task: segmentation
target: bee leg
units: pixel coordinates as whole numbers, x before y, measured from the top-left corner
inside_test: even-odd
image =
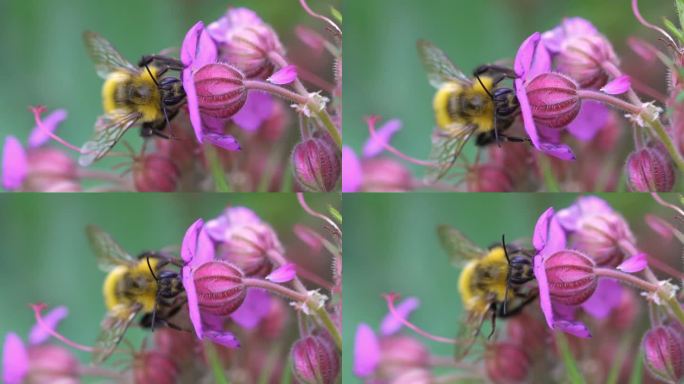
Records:
[[[496,326],[497,307],[496,303],[492,303],[491,308],[491,325],[492,325],[490,333],[488,336],[488,339],[491,339],[495,332]]]
[[[498,65],[486,64],[480,66],[476,68],[474,72],[474,76],[477,76],[489,73],[499,74],[505,78],[516,79],[517,77],[513,69]]]
[[[163,68],[174,70],[184,70],[184,65],[179,60],[169,57],[161,55],[144,55],[138,63],[138,67],[142,67],[153,63],[158,64]]]
[[[531,143],[531,139],[527,138],[513,136],[509,136],[501,134],[500,133],[500,137],[505,140],[503,141],[512,142],[526,142]]]

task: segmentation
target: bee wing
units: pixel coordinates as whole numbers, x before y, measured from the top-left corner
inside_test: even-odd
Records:
[[[456,361],[462,360],[469,352],[477,340],[480,333],[480,329],[483,323],[485,317],[490,311],[486,311],[482,313],[472,312],[468,312],[461,324],[457,332],[456,339],[462,342],[455,344],[454,356]]]
[[[124,58],[113,46],[110,42],[97,33],[90,31],[84,31],[83,37],[87,52],[95,64],[97,73],[100,77],[105,78],[112,72],[123,70],[135,73],[140,70]]]
[[[123,337],[126,331],[141,308],[141,304],[136,304],[132,306],[126,306],[120,305],[115,307],[107,313],[101,324],[101,331],[96,341],[92,357],[94,364],[100,364],[110,356]]]
[[[436,129],[432,137],[432,148],[430,158],[437,163],[437,167],[430,168],[428,176],[435,182],[443,178],[454,165],[465,145],[476,131],[477,126],[473,125],[468,125],[454,124],[443,129]]]
[[[467,85],[471,85],[471,79],[458,69],[443,51],[430,42],[422,39],[417,41],[417,48],[420,58],[427,73],[430,84],[436,88],[440,88],[445,82],[455,82]]]
[[[95,225],[90,224],[86,228],[86,233],[91,246],[97,257],[99,267],[104,270],[110,270],[116,266],[125,265],[136,265],[137,261],[127,252],[107,233]]]
[[[141,114],[137,112],[125,113],[127,112],[114,112],[109,114],[100,116],[96,122],[95,127],[95,133],[91,140],[87,141],[81,148],[81,154],[79,158],[79,164],[85,167],[105,156],[118,141],[125,132],[140,119]]]
[[[446,224],[442,224],[437,227],[437,233],[441,246],[447,253],[452,263],[456,265],[460,265],[462,261],[467,260],[479,259],[487,252],[476,245],[462,233],[456,229]]]

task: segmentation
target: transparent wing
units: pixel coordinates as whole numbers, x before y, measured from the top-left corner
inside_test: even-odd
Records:
[[[489,311],[482,312],[484,313],[471,312],[467,313],[459,325],[459,328],[457,332],[456,339],[460,341],[459,343],[455,344],[454,356],[456,361],[460,361],[467,356],[471,349],[478,339],[482,325]]]
[[[93,363],[100,364],[106,360],[112,353],[123,337],[126,331],[141,308],[141,304],[136,304],[132,306],[116,306],[107,313],[101,324],[101,331],[95,343],[95,349],[92,355]]]
[[[448,82],[455,82],[470,86],[472,81],[461,70],[457,68],[443,51],[428,41],[424,40],[418,40],[417,45],[417,49],[421,60],[428,75],[429,82],[436,88],[440,88],[443,83]]]
[[[105,156],[118,141],[125,132],[140,119],[141,114],[137,112],[125,113],[127,112],[114,112],[110,114],[100,116],[95,124],[95,133],[91,140],[87,142],[82,146],[79,161],[80,165],[86,167]]]
[[[437,163],[437,167],[431,167],[428,172],[428,176],[434,183],[444,177],[454,165],[465,145],[475,132],[478,126],[473,125],[457,125],[455,124],[444,129],[436,129],[432,137],[432,148],[430,158]]]
[[[110,270],[117,266],[124,265],[129,266],[136,265],[137,261],[128,253],[107,233],[95,225],[90,224],[86,228],[86,233],[90,243],[91,247],[95,253],[98,260],[98,264],[100,268],[106,271]]]
[[[97,33],[90,31],[84,31],[83,37],[87,52],[96,65],[96,70],[98,75],[103,78],[107,78],[110,73],[123,70],[135,73],[140,70],[124,58],[113,46],[110,42]]]
[[[476,245],[462,233],[456,229],[446,224],[442,224],[437,227],[437,233],[441,246],[447,253],[452,263],[458,266],[460,266],[464,260],[469,260],[478,259],[487,253],[487,252]]]

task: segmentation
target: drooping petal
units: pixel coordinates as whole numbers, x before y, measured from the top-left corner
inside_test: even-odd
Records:
[[[190,263],[194,260],[197,248],[198,238],[199,240],[199,234],[202,229],[204,225],[204,219],[198,219],[187,229],[182,242],[181,249],[181,257],[186,264]]]
[[[49,313],[42,317],[43,323],[42,325],[37,324],[33,326],[29,334],[28,340],[30,345],[37,345],[42,343],[48,339],[51,336],[45,328],[46,326],[51,330],[55,330],[61,320],[63,320],[68,314],[68,309],[64,306],[54,307]]]
[[[269,313],[271,302],[271,297],[267,291],[259,289],[248,289],[243,303],[236,311],[231,314],[231,319],[245,329],[252,329],[256,327],[265,316]]]
[[[616,78],[608,83],[602,88],[600,90],[606,94],[615,95],[623,94],[629,90],[631,86],[631,78],[627,75],[623,75]]]
[[[608,316],[612,310],[620,304],[623,288],[615,279],[601,278],[598,282],[597,288],[591,297],[581,305],[582,307],[587,313],[596,318],[602,319]]]
[[[545,269],[543,263],[542,255],[535,255],[533,263],[534,264],[533,271],[538,284],[540,306],[544,315],[549,328],[553,328],[554,320],[553,310],[551,302],[549,287]]]
[[[362,170],[361,163],[355,152],[350,148],[345,146],[342,150],[342,192],[355,192],[360,189],[362,182]]]
[[[41,126],[36,125],[30,134],[28,141],[29,148],[35,148],[40,146],[50,140],[50,136],[44,131],[53,132],[58,128],[59,124],[67,118],[68,114],[66,110],[62,109],[57,109],[42,120]]]
[[[187,303],[190,319],[196,334],[199,339],[202,339],[204,333],[200,311],[198,304],[198,300],[194,283],[192,269],[188,266],[182,267],[182,282],[187,298]]]
[[[540,138],[533,117],[532,112],[524,85],[523,79],[515,79],[515,94],[518,99],[523,122],[525,131],[530,138],[535,148],[540,149]]]
[[[568,145],[564,144],[556,144],[545,142],[540,144],[539,149],[546,154],[557,158],[563,160],[570,161],[574,161],[576,158],[572,150]]]
[[[27,155],[19,140],[13,136],[7,136],[4,144],[2,162],[2,187],[8,190],[15,190],[20,189],[28,172],[28,168]]]
[[[29,366],[29,360],[26,348],[20,337],[16,334],[11,332],[7,334],[3,347],[2,374],[3,382],[7,384],[21,384],[28,372]]]
[[[591,333],[584,323],[577,321],[569,321],[562,320],[555,322],[553,328],[575,336],[581,338],[591,338]]]
[[[543,44],[537,43],[535,47],[534,53],[533,60],[529,69],[525,74],[525,79],[532,79],[541,73],[545,73],[551,71],[551,58],[549,53]]]
[[[217,344],[230,348],[240,348],[240,342],[234,334],[229,331],[221,331],[209,330],[204,333],[204,336],[211,341]]]
[[[203,143],[203,128],[201,115],[199,109],[199,104],[194,81],[192,74],[192,70],[188,67],[183,70],[182,75],[182,82],[184,90],[186,94],[186,102],[191,123],[197,139],[200,144]]]
[[[617,269],[627,273],[634,273],[642,271],[648,266],[647,257],[646,253],[641,252],[625,260],[619,265],[616,267]]]
[[[240,151],[241,147],[239,143],[235,137],[231,135],[225,134],[221,134],[210,132],[206,132],[203,134],[203,138],[213,145],[220,148],[230,151]]]
[[[536,32],[531,35],[522,43],[517,52],[514,63],[514,68],[516,75],[520,78],[524,78],[531,67],[534,59],[535,49],[541,38],[540,32]]]
[[[549,234],[549,223],[555,212],[553,207],[550,207],[544,212],[540,216],[536,222],[533,234],[533,245],[537,251],[542,250],[545,246],[548,240]]]
[[[294,65],[289,65],[282,68],[276,72],[271,75],[267,80],[270,83],[278,85],[282,85],[289,84],[293,82],[297,79],[297,67]]]
[[[360,377],[365,377],[373,374],[380,360],[380,348],[378,339],[370,326],[363,323],[357,327],[354,344],[354,364],[353,368],[354,374]]]
[[[403,319],[407,319],[413,311],[419,307],[420,301],[414,297],[408,297],[396,306],[396,314],[400,316]],[[394,334],[402,327],[402,323],[391,313],[388,313],[384,318],[381,324],[380,329],[381,334],[386,336]]]
[[[288,282],[292,280],[296,277],[296,265],[292,263],[288,263],[271,272],[265,279],[277,283],[281,283]]]
[[[274,109],[274,99],[270,94],[258,91],[249,91],[247,95],[247,99],[244,105],[232,118],[235,123],[241,128],[249,132],[252,132],[258,129],[265,121],[271,117]]]
[[[209,34],[204,27],[204,23],[200,20],[187,32],[181,47],[181,60],[183,64],[193,70],[197,69],[206,64],[216,62],[218,52],[216,45]]]
[[[374,157],[382,152],[387,144],[389,144],[394,134],[400,130],[402,126],[401,120],[397,119],[393,119],[386,122],[382,127],[377,130],[375,135],[371,136],[366,142],[363,149],[363,157],[368,158]]]
[[[602,128],[607,124],[610,115],[610,111],[604,104],[597,102],[588,100],[582,102],[580,111],[576,118],[567,126],[568,132],[578,139],[585,142],[591,141],[600,130]]]

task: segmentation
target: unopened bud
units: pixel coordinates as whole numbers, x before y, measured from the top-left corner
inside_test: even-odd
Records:
[[[511,343],[500,342],[493,344],[487,348],[485,355],[485,369],[488,377],[493,383],[500,384],[509,384],[525,382],[529,374],[531,363],[529,356],[521,346]]]
[[[585,255],[579,252],[571,250],[562,250],[549,256],[544,262],[548,283],[549,293],[553,302],[568,305],[579,305],[586,301],[594,292],[597,286],[598,278],[594,270],[595,264],[593,260]]]
[[[673,189],[675,182],[675,173],[673,164],[671,158],[665,149],[662,145],[653,145],[641,149],[632,153],[627,159],[626,168],[628,184],[631,190],[637,192],[668,192]]]
[[[671,326],[667,325],[662,325],[649,330],[644,336],[642,343],[642,347],[644,351],[644,360],[649,372],[655,377],[666,382],[679,383],[684,377],[684,330],[680,324]]]
[[[383,337],[380,341],[380,363],[378,368],[382,376],[387,377],[396,377],[409,370],[420,368],[425,369],[429,368],[430,353],[425,345],[414,338],[401,335]]]
[[[305,189],[309,191],[324,192],[332,191],[335,187],[341,174],[341,163],[334,147],[324,140],[311,138],[303,141],[295,146],[292,155],[292,161],[294,176],[298,183]]]
[[[509,192],[513,190],[513,182],[504,168],[497,165],[489,164],[482,164],[473,167],[468,174],[467,180],[468,192]]]
[[[413,189],[413,178],[411,172],[402,164],[392,159],[381,157],[366,159],[362,162],[362,171],[363,177],[362,190],[368,192],[405,192]]]
[[[145,351],[136,356],[133,366],[133,372],[134,382],[137,384],[155,383],[160,384],[171,384],[176,383],[179,375],[179,370],[172,359],[169,355],[152,350]]]
[[[624,253],[620,245],[622,241],[634,243],[635,239],[625,219],[619,213],[606,211],[604,212],[598,212],[593,215],[588,215],[580,221],[578,226],[572,237],[572,246],[590,256],[598,266],[605,267],[615,267],[623,261],[624,257]]]
[[[75,356],[67,349],[54,345],[37,345],[28,349],[29,365],[28,373],[23,382],[28,383],[53,383],[76,384],[80,383],[79,363]]]
[[[172,192],[176,190],[177,185],[180,174],[178,168],[172,160],[166,156],[153,153],[145,156],[134,164],[133,169],[133,179],[136,190],[140,192]]]
[[[535,121],[545,126],[552,128],[561,128],[566,126],[576,118],[580,110],[581,105],[581,101],[578,95],[578,87],[575,81],[566,76],[556,73],[542,73],[530,81],[525,87],[533,117]]]
[[[340,372],[340,356],[336,348],[327,337],[310,335],[298,340],[293,344],[291,353],[293,372],[295,376],[301,383],[310,384],[334,384]]]
[[[237,69],[231,65],[219,63],[212,63],[203,66],[194,73],[193,77],[195,84],[198,101],[199,109],[202,114],[215,118],[224,119],[231,117],[243,107],[247,98],[247,90],[244,84],[244,75]]]
[[[44,192],[80,192],[81,188],[78,181],[77,168],[74,160],[62,151],[54,148],[45,147],[34,148],[29,150],[27,155],[28,169],[23,188],[27,191]]]
[[[577,81],[582,88],[599,89],[608,82],[609,76],[603,68],[603,63],[611,63],[615,65],[619,64],[618,60],[609,41],[603,36],[599,34],[587,35],[575,36],[569,38],[565,41],[557,58],[557,66],[558,70],[568,75]]]
[[[227,316],[234,312],[243,302],[246,294],[246,290],[243,280],[243,274],[241,270],[229,263],[215,260],[207,262],[199,266],[193,273],[193,277],[200,310],[218,316]]]

